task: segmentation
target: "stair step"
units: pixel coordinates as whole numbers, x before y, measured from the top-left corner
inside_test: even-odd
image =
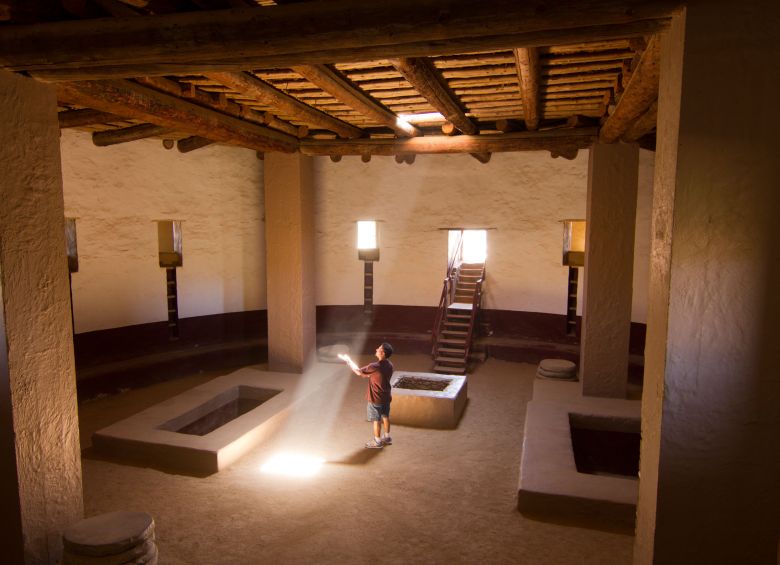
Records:
[[[445,321],[444,325],[448,327],[457,328],[468,328],[470,324],[466,323],[458,322],[453,322]]]
[[[454,357],[440,356],[435,358],[435,361],[440,364],[455,365],[465,365],[465,359],[461,357],[462,358]]]
[[[443,344],[447,344],[462,345],[465,349],[465,339],[445,338],[439,338],[438,343]]]
[[[444,334],[459,336],[467,336],[468,332],[453,330],[446,330],[446,329],[441,332]]]
[[[456,374],[461,375],[465,373],[465,367],[454,367],[435,365],[433,371],[433,372],[443,374]]]
[[[448,312],[453,311],[469,312],[474,309],[472,303],[462,303],[452,302],[448,308]]]
[[[458,322],[467,322],[470,320],[471,316],[467,315],[448,315],[446,319],[447,321]]]
[[[464,356],[465,354],[465,343],[463,348],[438,347],[438,352],[440,353],[447,353]]]

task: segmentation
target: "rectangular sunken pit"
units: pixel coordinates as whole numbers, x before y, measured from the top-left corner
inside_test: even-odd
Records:
[[[92,445],[97,452],[126,462],[148,466],[168,471],[199,476],[204,476],[224,469],[275,432],[293,407],[301,400],[327,386],[338,377],[343,379],[341,368],[317,363],[303,375],[262,371],[252,368],[244,368],[228,375],[218,377],[100,430],[92,435]]]
[[[527,404],[518,494],[518,507],[525,515],[555,522],[629,532],[634,526],[638,488],[637,476],[640,420],[640,406],[638,401],[589,397],[565,399],[537,398],[538,389],[535,382],[534,399]],[[553,383],[557,385],[572,384],[572,390],[580,391],[576,383]]]
[[[245,385],[240,385],[228,389],[193,409],[162,424],[159,429],[192,435],[203,436],[213,431],[258,407],[281,392],[281,390],[257,388]]]
[[[443,375],[434,373],[408,372],[395,372],[391,380],[392,390],[391,419],[394,424],[443,429],[456,427],[464,409],[467,399],[466,375]]]

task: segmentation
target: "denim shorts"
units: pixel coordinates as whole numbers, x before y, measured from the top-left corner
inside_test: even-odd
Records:
[[[384,417],[389,417],[390,409],[390,403],[377,404],[373,404],[369,402],[367,405],[367,421],[380,421]]]

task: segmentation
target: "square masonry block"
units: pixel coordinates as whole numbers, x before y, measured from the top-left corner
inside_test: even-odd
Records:
[[[447,429],[456,428],[467,401],[467,390],[466,375],[445,375],[432,373],[400,371],[395,373],[391,380],[392,390],[391,419],[394,424],[431,428]]]

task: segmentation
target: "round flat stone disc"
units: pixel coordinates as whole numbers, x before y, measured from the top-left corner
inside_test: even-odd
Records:
[[[544,359],[539,364],[539,369],[547,373],[556,374],[569,374],[571,375],[576,374],[576,364],[570,361],[562,359]]]
[[[140,512],[117,511],[104,514],[85,519],[66,529],[63,535],[64,547],[69,553],[90,556],[105,556],[119,554],[145,542],[153,536],[154,528],[154,520],[148,513]]]
[[[133,563],[137,560],[143,558],[151,558],[156,550],[156,546],[153,535],[142,543],[120,553],[102,556],[91,556],[75,554],[71,552],[66,548],[63,553],[63,565],[123,565],[127,563]]]

